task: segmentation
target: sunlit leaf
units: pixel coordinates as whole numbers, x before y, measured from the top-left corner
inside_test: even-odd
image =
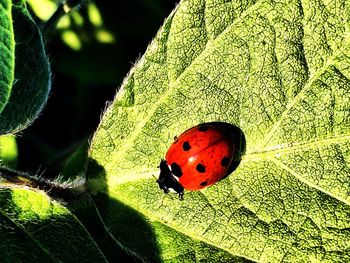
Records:
[[[350,260],[350,169],[350,74],[349,1],[344,1],[255,1],[183,0],[169,17],[144,55],[128,75],[114,101],[106,111],[92,142],[89,169],[89,185],[92,193],[105,192],[109,201],[101,201],[100,209],[108,228],[116,239],[143,258],[153,261],[177,261],[191,254],[194,260],[215,258],[218,262],[223,256],[262,262],[303,262],[320,261],[333,262]],[[158,175],[157,166],[176,135],[196,124],[211,121],[223,121],[241,127],[246,139],[246,153],[236,171],[223,181],[202,191],[185,193],[185,200],[181,202],[174,196],[164,195],[159,189],[152,175]],[[133,228],[133,234],[122,232],[124,228]],[[128,211],[123,214],[118,212],[122,205]],[[138,224],[128,219],[134,216],[138,218]],[[204,246],[199,249],[198,241]]]
[[[17,146],[16,139],[14,135],[4,135],[0,136],[0,165],[4,165],[12,168],[16,168],[17,161],[18,157],[18,151]]]
[[[49,199],[45,193],[31,189],[26,189],[4,184],[0,181],[0,248],[1,262],[98,262],[106,262],[104,257],[97,246],[81,223],[65,208],[56,202]]]

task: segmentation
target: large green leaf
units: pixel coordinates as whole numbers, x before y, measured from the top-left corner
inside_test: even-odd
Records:
[[[9,99],[11,90],[14,77],[14,42],[12,22],[11,15],[11,9],[12,5],[10,0],[0,0],[0,114]]]
[[[15,74],[15,79],[10,98],[6,106],[0,115],[0,134],[14,133],[27,127],[39,114],[47,101],[51,85],[51,75],[48,58],[45,52],[43,40],[39,29],[26,9],[24,4],[21,3],[12,7],[13,22],[16,43]]]
[[[117,240],[143,257],[161,261],[171,261],[191,252],[196,261],[218,254],[237,258],[263,262],[350,261],[350,251],[350,76],[350,5],[348,1],[257,1],[183,0],[169,17],[155,39],[125,80],[113,103],[108,107],[92,142],[88,172],[90,189],[94,193],[103,192],[108,195],[108,201],[99,201],[100,210],[108,228]],[[196,124],[211,121],[224,121],[241,127],[246,139],[246,153],[236,171],[224,180],[201,191],[185,193],[185,200],[181,202],[175,196],[165,195],[160,191],[152,175],[157,175],[157,167],[175,135]],[[132,228],[135,235],[124,233],[123,228]],[[206,248],[196,250],[199,241]],[[139,217],[139,224],[128,218]],[[128,213],[118,213],[122,206]],[[141,238],[133,239],[137,232]]]
[[[86,230],[76,218],[65,208],[56,202],[49,199],[45,193],[36,190],[23,188],[1,182],[0,187],[0,252],[1,262],[102,262],[106,261],[99,249]]]

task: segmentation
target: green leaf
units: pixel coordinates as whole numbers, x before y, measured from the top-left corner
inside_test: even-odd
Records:
[[[10,98],[6,106],[0,116],[0,134],[13,133],[20,131],[29,125],[38,115],[46,103],[51,85],[51,74],[49,66],[48,58],[45,52],[42,36],[39,29],[24,6],[21,4],[13,6],[12,13],[14,24],[14,28],[16,44],[15,73],[15,79]]]
[[[323,261],[330,262],[350,260],[350,91],[350,27],[350,6],[348,1],[257,1],[183,0],[169,17],[144,55],[127,76],[114,101],[106,111],[92,142],[88,173],[90,190],[94,193],[104,192],[110,199],[99,205],[106,224],[117,240],[143,257],[166,262],[192,249],[197,261],[213,254],[195,250],[193,243],[202,242],[209,251],[213,247],[228,256],[262,262],[300,262]],[[208,121],[223,121],[241,127],[246,139],[246,152],[239,166],[230,176],[216,184],[201,191],[185,193],[185,200],[181,202],[175,196],[165,195],[160,191],[152,175],[158,175],[157,166],[175,136],[192,126]],[[135,233],[148,233],[156,248],[151,256],[147,251],[151,246],[144,239],[136,240],[119,230],[132,227]],[[128,208],[130,213],[122,221],[115,216],[121,203]],[[138,214],[143,224],[132,224],[129,218]],[[167,236],[175,239],[171,242],[163,241]],[[182,242],[183,238],[192,242]],[[170,229],[163,232],[160,228]]]
[[[49,199],[45,193],[37,190],[29,189],[6,185],[0,182],[0,248],[1,262],[106,262],[99,249],[86,230],[76,218],[65,208],[58,203]]]
[[[13,34],[12,20],[11,13],[11,9],[12,5],[10,0],[0,0],[0,62],[1,60],[0,67],[0,114],[5,106],[8,100],[10,95],[14,77],[14,46],[15,46]]]
[[[18,157],[18,151],[16,139],[14,135],[4,135],[0,136],[0,165],[8,167],[15,169],[17,165]]]

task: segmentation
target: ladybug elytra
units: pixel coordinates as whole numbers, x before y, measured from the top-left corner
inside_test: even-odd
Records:
[[[184,190],[195,191],[209,186],[224,178],[232,172],[232,165],[237,159],[237,132],[234,130],[238,128],[227,123],[215,122],[210,123],[204,123],[189,129],[182,133],[179,137],[175,137],[174,141],[168,150],[164,159],[162,159],[159,166],[160,170],[160,174],[157,182],[159,186],[165,193],[174,192],[178,194],[181,200],[183,198]]]

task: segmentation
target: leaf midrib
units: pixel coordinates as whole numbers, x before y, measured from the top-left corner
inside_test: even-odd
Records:
[[[286,171],[291,175],[298,179],[301,182],[305,184],[309,187],[317,190],[345,204],[348,206],[350,206],[350,201],[348,201],[332,193],[313,183],[309,180],[308,180],[304,177],[300,175],[292,169],[279,160],[274,157],[271,157],[270,160],[276,165]]]
[[[305,142],[296,142],[277,145],[265,148],[264,150],[260,151],[253,152],[243,156],[242,161],[243,162],[253,161],[260,160],[268,159],[277,155],[287,154],[296,151],[306,149],[318,148],[318,147],[340,143],[345,143],[350,141],[350,134],[343,134],[345,135],[337,136],[327,137],[320,140],[312,140]]]
[[[253,152],[243,155],[241,162],[243,163],[247,162],[252,161],[266,160],[276,156],[277,155],[287,154],[296,151],[306,149],[318,148],[324,146],[340,143],[345,143],[350,141],[350,134],[343,134],[345,135],[337,136],[327,137],[320,140],[315,140],[306,142],[302,142],[298,143],[299,142],[285,144],[275,145],[260,151]],[[143,169],[145,170],[136,174],[142,175],[140,174],[145,174],[146,176],[141,177],[142,179],[149,178],[160,170],[148,169]],[[114,176],[115,180],[113,180],[114,182],[123,181],[128,181],[123,179],[119,176]],[[134,181],[133,179],[129,181]]]
[[[304,143],[296,143],[292,146],[288,145],[285,148],[283,145],[274,147],[274,150],[251,153],[243,156],[241,163],[251,162],[268,161],[266,160],[272,161],[278,166],[285,170],[292,175],[297,179],[302,182],[308,186],[328,195],[350,206],[350,201],[347,201],[340,197],[335,195],[328,191],[318,186],[301,176],[299,174],[292,170],[277,159],[276,156],[290,153],[294,151],[301,150],[305,148],[309,149],[316,148],[323,146],[331,145],[337,143],[345,143],[350,141],[350,134],[348,135],[331,137],[320,140]],[[151,179],[159,173],[159,170],[150,170],[152,169],[125,175],[118,174],[118,176],[108,176],[108,184],[113,186],[117,186],[125,184],[131,182],[135,182],[148,179]]]

